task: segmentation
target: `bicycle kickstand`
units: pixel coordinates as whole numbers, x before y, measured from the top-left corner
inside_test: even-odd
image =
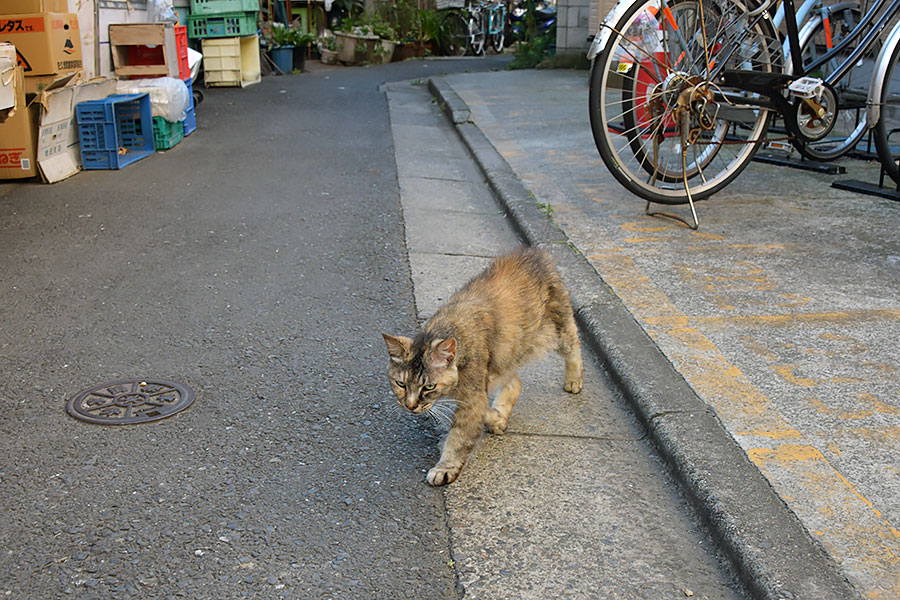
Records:
[[[689,127],[690,115],[688,111],[681,111],[681,148],[682,170],[684,186],[691,212],[693,223],[690,223],[682,217],[671,213],[661,212],[650,212],[651,202],[648,201],[645,208],[645,214],[649,216],[668,218],[682,223],[686,226],[693,230],[698,230],[699,223],[688,181],[687,172],[686,154],[690,139]],[[654,155],[656,151],[654,148]]]

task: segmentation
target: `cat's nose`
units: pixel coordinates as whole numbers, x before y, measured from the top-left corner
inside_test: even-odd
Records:
[[[418,405],[418,399],[412,396],[408,396],[405,402],[405,406],[410,410],[414,410]]]

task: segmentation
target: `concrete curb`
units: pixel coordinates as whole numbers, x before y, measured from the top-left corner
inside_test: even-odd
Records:
[[[431,78],[427,84],[486,177],[491,188],[525,244],[543,247],[552,254],[570,292],[577,318],[588,343],[646,427],[653,442],[683,486],[753,597],[762,600],[789,600],[793,599],[842,600],[860,597],[824,550],[816,543],[717,418],[715,414],[691,388],[582,254],[569,241],[566,235],[539,208],[536,200],[477,126],[471,122],[469,109],[444,78]]]

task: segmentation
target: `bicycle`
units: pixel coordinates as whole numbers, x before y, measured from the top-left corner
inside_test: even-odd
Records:
[[[900,0],[878,0],[838,42],[804,65],[794,0],[784,0],[787,54],[771,22],[774,0],[751,6],[750,0],[634,0],[618,4],[603,22],[587,56],[593,61],[590,82],[589,114],[594,138],[603,161],[621,184],[647,201],[647,214],[651,204],[689,204],[695,230],[699,223],[693,203],[725,188],[749,163],[760,145],[773,140],[766,137],[772,115],[782,116],[789,141],[804,149],[830,135],[839,114],[852,106],[842,105],[837,86],[855,69],[866,69],[875,76],[867,78],[865,127],[873,130],[879,155],[890,175],[900,180],[900,166],[892,159],[889,138],[900,117],[895,110],[881,111],[882,106],[895,103],[899,85],[884,85],[885,78],[893,78],[900,51],[900,22],[895,25],[878,50],[879,35],[900,12]],[[844,16],[849,19],[860,10],[850,5]]]
[[[463,56],[472,51],[468,18],[459,10],[460,6],[456,9],[448,12],[445,16],[442,22],[442,28],[445,33],[445,54],[452,56]]]
[[[490,41],[491,45],[497,53],[501,53],[504,47],[506,24],[507,20],[506,5],[504,1],[501,0],[496,2],[488,2],[482,3],[482,20],[483,18],[482,28],[486,33]]]
[[[467,25],[470,38],[470,46],[473,54],[477,56],[485,54],[486,29],[485,28],[485,11],[486,5],[481,2],[475,2],[469,4],[466,9],[469,14]]]

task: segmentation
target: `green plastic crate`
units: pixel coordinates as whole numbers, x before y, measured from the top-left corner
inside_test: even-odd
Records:
[[[216,15],[224,13],[251,12],[258,12],[260,8],[260,0],[191,0],[190,4],[191,14],[198,15]]]
[[[162,117],[153,117],[153,122],[154,144],[156,150],[164,150],[172,148],[182,140],[184,136],[184,127],[182,122],[171,123],[167,121]]]
[[[237,12],[233,13],[214,15],[193,15],[189,17],[188,26],[188,33],[190,38],[206,38],[235,37],[251,35],[257,33],[257,12]]]

